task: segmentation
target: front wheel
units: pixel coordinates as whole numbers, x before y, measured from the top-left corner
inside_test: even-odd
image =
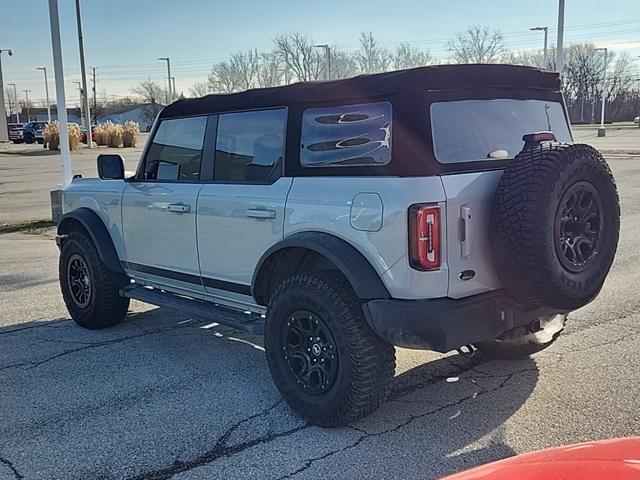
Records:
[[[124,275],[110,271],[101,260],[95,246],[90,238],[81,232],[72,232],[64,241],[61,251],[59,265],[59,279],[64,301],[73,320],[81,326],[88,329],[102,329],[116,324],[123,320],[126,315],[130,299],[119,296],[119,289],[129,283],[129,279]]]
[[[493,358],[506,359],[517,359],[526,357],[539,352],[551,346],[557,339],[564,328],[566,321],[566,315],[562,314],[558,314],[545,317],[539,319],[540,324],[539,328],[534,332],[527,331],[523,326],[510,332],[503,338],[484,341],[480,342],[475,345],[478,349]]]
[[[395,348],[377,336],[366,323],[360,302],[346,280],[339,273],[327,271],[313,274],[297,274],[284,281],[277,289],[268,306],[265,337],[265,349],[270,372],[277,387],[292,409],[312,423],[323,426],[340,426],[360,419],[374,411],[383,400],[387,385],[395,371]]]
[[[29,144],[33,144],[35,142],[35,138],[33,135],[29,134],[26,134],[24,138],[25,143]]]

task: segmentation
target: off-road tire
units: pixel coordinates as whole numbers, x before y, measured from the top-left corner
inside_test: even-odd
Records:
[[[330,427],[345,425],[364,417],[376,410],[384,398],[387,386],[395,371],[395,349],[372,331],[365,320],[361,303],[344,277],[338,273],[329,271],[309,274],[304,273],[292,275],[277,288],[268,305],[264,343],[270,372],[277,387],[290,407],[297,413],[313,424]],[[323,320],[328,327],[335,341],[338,357],[338,364],[335,382],[326,391],[319,394],[308,394],[296,379],[295,373],[285,357],[283,335],[287,328],[287,323],[295,311],[309,311]]]
[[[562,311],[574,310],[590,302],[599,292],[613,261],[618,243],[620,208],[615,182],[607,163],[597,150],[587,145],[544,143],[524,150],[507,166],[497,188],[493,204],[490,232],[495,267],[502,284],[507,291],[517,302],[529,307],[544,306]],[[560,229],[558,216],[567,192],[576,187],[591,188],[600,203],[601,216],[598,222],[599,234],[594,252],[583,264],[584,271],[569,271],[561,262],[561,255],[557,250]]]
[[[121,297],[119,293],[120,288],[128,284],[130,280],[124,275],[113,272],[107,268],[100,258],[93,242],[87,235],[81,232],[76,231],[69,234],[62,246],[59,263],[59,277],[62,294],[68,310],[73,320],[79,325],[88,329],[100,329],[109,327],[117,324],[125,318],[129,304],[129,299]],[[69,275],[69,262],[72,258],[77,260],[78,256],[83,260],[86,266],[90,289],[86,306],[81,306],[75,298],[70,286]]]
[[[524,327],[520,327],[503,338],[483,341],[475,344],[478,350],[491,358],[511,360],[525,358],[546,349],[554,343],[563,331],[566,321],[566,315],[558,315],[560,324],[552,326],[551,330],[532,333],[527,331]]]

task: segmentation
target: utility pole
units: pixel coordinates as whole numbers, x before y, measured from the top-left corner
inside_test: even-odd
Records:
[[[64,84],[64,76],[61,46],[58,4],[57,0],[48,0],[53,54],[56,91],[57,109],[60,143],[60,149],[62,176],[62,186],[65,187],[71,183],[72,179],[70,151],[69,148],[69,138],[65,91]]]
[[[161,61],[166,61],[167,65],[167,73],[168,87],[167,104],[171,102],[173,99],[172,87],[170,86],[172,85],[171,80],[170,59],[169,57],[161,57],[157,59]]]
[[[93,103],[94,121],[97,125],[97,101],[96,92],[97,92],[96,85],[96,68],[92,66],[92,81],[93,87],[92,85],[93,93]]]
[[[606,93],[607,67],[608,48],[604,47],[605,48],[596,48],[595,51],[604,51],[603,81],[602,86],[602,94],[601,117],[601,123],[597,133],[598,137],[602,137],[606,136],[606,131],[604,123],[605,119]]]
[[[331,78],[331,50],[329,45],[327,44],[321,44],[317,45],[314,45],[314,47],[319,48],[321,48],[325,50],[327,66],[325,73],[325,80],[327,80]]]
[[[25,92],[27,111],[27,122],[30,122],[31,118],[30,117],[30,109],[29,92],[30,94],[31,90],[23,90],[24,94]]]
[[[78,86],[79,95],[80,121],[80,126],[82,127],[84,126],[83,107],[83,96],[82,83],[78,81],[71,82]]]
[[[175,79],[176,78],[172,76],[171,78],[172,84],[172,90],[175,97],[176,94]]]
[[[40,70],[42,70],[44,73],[45,88],[46,102],[47,111],[48,119],[48,123],[51,123],[51,114],[49,97],[48,84],[47,71],[46,67],[38,67],[35,69]]]
[[[9,141],[8,134],[7,117],[5,109],[4,90],[3,78],[2,69],[1,58],[3,52],[7,52],[10,57],[13,53],[11,49],[0,49],[0,144],[4,143]]]
[[[83,36],[80,0],[76,0],[76,11],[79,46],[81,69],[82,90],[85,92],[84,99],[84,108],[86,132],[86,142],[89,148],[93,148],[92,139],[91,122],[88,95],[86,95],[87,89],[87,83],[85,61],[84,45]]]
[[[548,68],[548,27],[546,26],[540,26],[536,27],[533,27],[528,30],[535,31],[544,31],[544,37],[543,64],[543,68],[546,69]]]
[[[17,95],[17,88],[15,83],[9,83],[8,86],[13,86],[14,96],[16,111],[16,123],[20,123],[19,110],[19,103]]]
[[[563,50],[564,19],[565,0],[559,0],[558,21],[557,37],[556,50],[556,68],[559,74],[562,75],[564,63]]]

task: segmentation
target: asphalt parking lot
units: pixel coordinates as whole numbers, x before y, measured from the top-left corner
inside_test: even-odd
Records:
[[[398,367],[387,402],[374,414],[361,422],[335,430],[309,426],[289,411],[270,380],[260,339],[183,315],[134,302],[127,321],[103,332],[82,330],[69,319],[57,285],[57,251],[51,230],[2,234],[0,242],[0,479],[285,479],[430,479],[511,455],[552,446],[604,438],[637,435],[640,430],[640,375],[636,356],[640,348],[640,249],[640,128],[612,129],[605,138],[596,138],[594,128],[575,128],[576,139],[592,143],[604,152],[617,180],[622,207],[622,228],[618,254],[611,273],[598,299],[570,316],[566,331],[551,348],[526,360],[510,362],[398,349]],[[0,222],[48,218],[48,186],[57,183],[57,166],[49,155],[0,153]],[[95,155],[84,151],[74,154],[75,166],[86,174],[95,173]],[[126,154],[127,168],[134,169],[138,153],[129,150]]]

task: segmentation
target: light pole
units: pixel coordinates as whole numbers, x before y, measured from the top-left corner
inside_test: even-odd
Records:
[[[7,117],[5,109],[4,90],[3,78],[1,61],[2,53],[6,51],[10,57],[13,53],[11,49],[0,49],[0,143],[9,142],[8,134]]]
[[[50,105],[48,88],[48,84],[47,71],[46,67],[39,67],[35,68],[38,70],[42,70],[44,73],[45,90],[46,98],[46,103],[48,119],[48,123],[51,123],[51,116]]]
[[[548,27],[546,26],[540,26],[536,27],[532,27],[528,30],[535,31],[544,31],[544,41],[543,68],[548,68]]]
[[[601,117],[601,123],[598,129],[598,137],[602,137],[606,136],[606,131],[604,123],[605,117],[606,93],[607,67],[608,48],[603,47],[601,48],[596,48],[595,51],[604,51],[603,81],[602,86],[602,94]]]
[[[176,92],[175,81],[175,77],[172,76],[171,78],[172,84],[172,90],[175,96]]]
[[[326,70],[325,77],[326,80],[330,78],[331,72],[331,49],[329,45],[327,44],[317,44],[319,45],[314,45],[314,47],[319,48],[321,48],[325,50],[327,66]]]
[[[30,94],[31,90],[22,90],[25,94],[27,110],[27,122],[31,121],[30,120],[30,109],[29,92]]]
[[[19,104],[17,94],[17,88],[15,83],[9,83],[8,85],[13,87],[14,92],[14,96],[16,112],[16,123],[20,123],[19,110]]]
[[[172,89],[170,63],[170,58],[168,57],[159,57],[158,60],[162,61],[166,61],[167,65],[167,69],[168,89],[168,94],[167,103],[171,103],[170,102],[173,98]]]
[[[85,93],[84,97],[84,111],[85,113],[84,120],[86,131],[86,143],[89,148],[93,148],[92,137],[90,111],[88,95],[86,95],[87,89],[87,84],[83,37],[82,28],[82,21],[80,4],[80,0],[76,0],[76,16],[78,33],[81,70],[82,89]]]
[[[78,87],[80,103],[80,126],[82,127],[84,123],[83,110],[83,97],[82,82],[76,81],[75,81],[71,83],[75,83]]]
[[[564,20],[565,0],[559,0],[558,19],[557,37],[556,50],[556,69],[561,76],[563,72],[564,59],[563,54],[563,42],[564,24]]]

